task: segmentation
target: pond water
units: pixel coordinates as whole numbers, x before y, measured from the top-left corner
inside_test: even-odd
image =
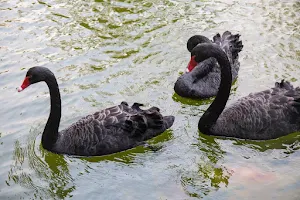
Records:
[[[235,33],[240,33],[244,48],[240,55],[241,66],[239,76],[232,89],[229,104],[237,99],[250,93],[272,87],[275,81],[283,79],[291,81],[295,85],[300,85],[300,36],[299,32],[300,20],[300,2],[296,0],[252,0],[248,1],[226,0],[213,1],[155,0],[136,1],[126,0],[65,1],[61,0],[1,0],[0,5],[0,53],[1,57],[0,72],[0,199],[110,199],[114,200],[149,199],[173,200],[196,199],[300,199],[300,150],[299,135],[295,133],[276,140],[255,142],[206,136],[198,132],[197,127],[198,120],[212,100],[192,101],[180,98],[174,94],[173,87],[178,76],[184,71],[190,56],[186,48],[186,42],[189,37],[196,34],[202,34],[211,38],[215,33],[229,30]],[[171,129],[148,142],[158,147],[158,151],[140,147],[112,155],[100,157],[82,158],[54,154],[43,149],[40,144],[41,135],[49,113],[49,93],[45,84],[36,84],[19,94],[15,88],[21,84],[28,68],[37,65],[47,66],[55,73],[61,90],[62,100],[62,119],[60,129],[64,128],[83,116],[124,101],[144,103],[146,107],[158,106],[164,114],[171,114],[177,117]]]

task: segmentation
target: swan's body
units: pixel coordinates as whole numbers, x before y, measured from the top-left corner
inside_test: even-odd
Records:
[[[187,66],[187,72],[180,76],[177,80],[174,87],[175,92],[179,95],[184,97],[193,98],[208,98],[214,96],[217,94],[221,79],[221,70],[215,58],[209,58],[199,63],[194,67]],[[242,41],[239,41],[240,34],[232,35],[229,31],[223,33],[222,38],[219,33],[213,37],[213,43],[219,45],[226,54],[228,58],[231,65],[232,71],[232,79],[233,81],[237,78],[239,70],[240,64],[238,60],[238,53],[243,49]],[[187,47],[190,52],[198,45],[204,43],[212,43],[209,39],[203,36],[199,35],[195,35],[189,39],[187,43]]]
[[[234,104],[225,109],[221,114],[211,130],[211,134],[216,135],[224,135],[228,137],[235,137],[239,138],[260,140],[276,138],[300,130],[300,102],[300,88],[295,88],[288,82],[283,81],[280,83],[276,83],[274,88],[249,95],[240,99]]]
[[[26,77],[19,91],[21,91],[30,85],[41,81],[45,81],[49,88],[51,100],[51,109],[49,117],[42,136],[42,144],[44,148],[55,153],[86,156],[103,155],[110,154],[132,148],[139,145],[144,141],[156,136],[172,126],[174,120],[174,116],[167,116],[163,117],[160,113],[158,108],[154,107],[147,110],[140,109],[141,104],[135,103],[130,107],[126,102],[122,102],[120,105],[105,109],[83,118],[62,131],[58,132],[61,115],[61,101],[58,86],[55,78],[53,74],[49,69],[41,67],[34,67],[28,70]]]
[[[252,94],[240,99],[236,102],[224,110],[230,91],[232,79],[230,63],[226,55],[218,45],[212,44],[202,44],[193,49],[191,54],[195,56],[194,59],[196,62],[200,62],[210,57],[215,57],[218,61],[221,67],[221,79],[220,88],[215,99],[211,105],[199,120],[198,128],[204,134],[220,136],[233,137],[246,139],[259,140],[274,139],[300,130],[300,87],[295,88],[288,82],[275,83],[275,87],[264,91]]]

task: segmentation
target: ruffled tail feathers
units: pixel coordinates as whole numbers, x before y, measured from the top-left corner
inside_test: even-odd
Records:
[[[226,51],[230,50],[232,54],[232,58],[235,59],[238,57],[238,53],[242,51],[243,47],[242,41],[240,39],[239,41],[240,35],[241,34],[238,34],[232,35],[231,32],[227,31],[225,31],[222,36],[218,33],[213,37],[213,42],[219,45]]]
[[[136,102],[130,107],[133,109],[137,111],[144,111],[139,107],[142,106],[143,106],[143,104],[137,103]]]
[[[160,129],[165,129],[165,130],[169,128],[173,125],[175,118],[174,116],[162,116],[162,115],[157,107],[153,107],[149,109],[145,111],[144,111],[147,122],[149,128]]]
[[[288,90],[293,90],[294,88],[292,84],[290,82],[286,81],[284,80],[285,79],[281,80],[281,82],[275,82],[275,88],[282,88]]]
[[[174,116],[164,116],[160,113],[160,109],[156,107],[152,107],[148,109],[144,110],[139,107],[144,105],[139,103],[135,103],[130,107],[129,107],[127,102],[122,102],[121,105],[122,105],[128,109],[132,109],[136,111],[137,111],[137,113],[131,116],[125,121],[125,125],[123,128],[129,132],[130,132],[135,136],[137,136],[143,134],[148,128],[153,129],[158,129],[163,131],[169,128],[173,125],[175,118]]]

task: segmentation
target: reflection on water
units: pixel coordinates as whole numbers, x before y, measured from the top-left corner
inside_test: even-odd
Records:
[[[246,146],[250,148],[252,148],[258,151],[263,152],[272,149],[283,149],[284,151],[284,153],[289,154],[294,152],[300,148],[299,138],[300,136],[299,132],[295,132],[297,133],[290,134],[286,136],[280,137],[280,138],[267,141],[253,141],[237,140],[233,140],[236,141],[232,144],[237,145],[241,145]]]
[[[243,181],[242,185],[247,187],[247,183],[253,184],[257,183],[261,184],[270,183],[276,183],[278,181],[278,174],[268,170],[263,169],[252,163],[240,166],[234,163],[225,163],[222,161],[225,157],[226,153],[219,144],[221,140],[227,140],[232,141],[231,145],[236,145],[255,150],[255,152],[263,152],[276,149],[282,149],[284,156],[280,156],[281,159],[295,152],[300,147],[298,139],[299,139],[299,133],[296,133],[273,140],[265,141],[250,141],[227,138],[214,137],[205,135],[201,133],[198,139],[199,143],[195,144],[202,153],[200,160],[196,161],[197,166],[192,170],[184,171],[181,176],[181,184],[187,194],[192,197],[202,198],[215,190],[216,191],[223,187],[228,187],[230,182],[234,183],[237,181]],[[242,154],[243,152],[240,154],[249,160],[250,158]],[[233,181],[230,180],[233,175]]]
[[[233,86],[228,104],[250,93],[272,87],[274,82],[284,78],[299,86],[300,69],[299,22],[300,5],[299,0],[201,1],[166,0],[162,1],[98,0],[77,1],[47,0],[10,0],[2,0],[0,4],[1,17],[0,28],[0,53],[1,57],[0,74],[0,122],[1,126],[0,143],[0,199],[12,198],[17,199],[29,197],[33,199],[128,199],[172,199],[176,200],[189,199],[297,199],[300,177],[299,169],[300,162],[299,145],[297,133],[276,140],[251,142],[242,140],[228,139],[206,136],[198,132],[197,127],[198,120],[213,99],[201,101],[185,99],[174,94],[173,87],[180,71],[184,71],[190,55],[186,48],[186,40],[194,34],[201,34],[210,38],[218,32],[228,30],[241,34],[244,46],[240,59],[241,65],[238,79]],[[143,103],[148,107],[155,106],[160,107],[163,113],[175,115],[176,119],[171,130],[150,141],[157,151],[141,146],[128,151],[102,157],[78,158],[53,154],[40,148],[40,133],[43,128],[31,129],[39,124],[44,125],[49,113],[49,95],[45,85],[33,86],[23,93],[16,93],[15,89],[23,79],[25,72],[30,66],[43,65],[50,68],[56,74],[62,95],[62,115],[61,130],[77,119],[97,110],[117,104],[122,101]]]
[[[225,167],[216,163],[220,162],[218,161],[223,159],[225,152],[221,149],[220,145],[216,142],[214,137],[208,136],[202,134],[198,139],[200,141],[196,145],[203,154],[200,161],[197,162],[197,165],[194,171],[190,171],[186,172],[182,175],[182,179],[181,182],[184,189],[186,193],[193,197],[197,197],[202,198],[207,195],[211,192],[225,186],[226,188],[228,185],[229,179],[231,175],[231,171]]]
[[[14,162],[8,174],[8,178],[5,182],[9,185],[17,184],[29,190],[24,192],[27,195],[38,199],[51,198],[57,198],[62,199],[73,196],[70,193],[76,189],[76,188],[73,182],[73,179],[69,173],[68,164],[64,157],[65,156],[54,154],[43,149],[40,144],[40,138],[36,141],[37,131],[34,129],[30,131],[27,146],[22,147],[19,141],[15,141],[14,154],[13,158]],[[19,196],[24,196],[21,194],[16,194]]]
[[[174,93],[172,97],[174,101],[179,102],[183,104],[193,105],[197,106],[204,105],[210,105],[213,101],[214,98],[212,97],[213,98],[199,100],[195,99],[191,99],[179,96],[177,93]]]
[[[147,146],[139,146],[135,147],[135,148],[120,152],[109,155],[102,156],[84,157],[80,157],[80,159],[85,160],[91,162],[110,161],[121,162],[127,164],[135,164],[134,160],[137,154],[145,153],[149,151],[149,150],[158,150],[157,145],[159,145],[159,143],[165,142],[173,138],[171,130],[168,130],[166,131],[160,135],[147,141]],[[150,145],[150,149],[149,149],[148,145]]]

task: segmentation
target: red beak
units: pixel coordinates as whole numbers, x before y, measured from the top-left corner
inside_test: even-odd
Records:
[[[22,84],[18,89],[18,92],[21,92],[22,91],[30,85],[29,78],[30,77],[25,77],[25,78]]]
[[[191,72],[197,65],[198,64],[195,60],[195,56],[192,56],[190,60],[186,70],[187,72]]]

